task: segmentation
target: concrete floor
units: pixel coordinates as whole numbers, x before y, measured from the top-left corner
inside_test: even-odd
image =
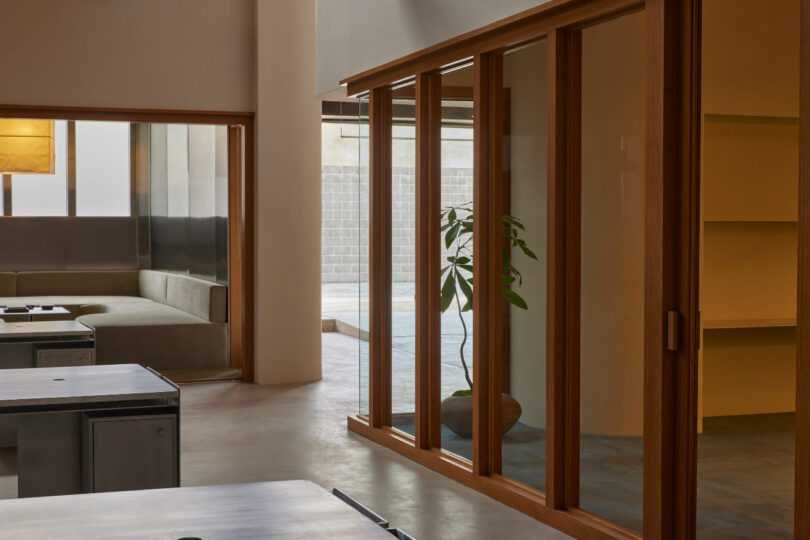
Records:
[[[346,431],[346,417],[357,411],[357,340],[337,333],[325,333],[323,337],[324,378],[321,382],[305,385],[260,386],[235,382],[191,384],[182,386],[181,446],[182,450],[181,484],[186,486],[270,480],[309,479],[328,489],[336,486],[391,521],[392,525],[420,539],[557,539],[569,537],[527,516],[414,463],[391,451]],[[16,497],[16,484],[14,453],[6,450],[0,453],[0,498]]]

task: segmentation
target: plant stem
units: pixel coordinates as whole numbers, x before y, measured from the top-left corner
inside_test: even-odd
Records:
[[[464,347],[466,343],[467,339],[467,329],[466,324],[464,320],[459,298],[456,292],[455,298],[458,309],[459,316],[463,329],[463,338],[462,342],[460,346],[460,358],[464,369],[465,375],[466,380],[471,390],[473,389],[473,383],[469,374],[469,370],[464,357]]]

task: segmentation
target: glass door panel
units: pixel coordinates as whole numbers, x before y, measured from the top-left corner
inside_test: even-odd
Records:
[[[472,386],[474,382],[472,349],[473,333],[471,268],[473,263],[472,241],[473,175],[473,66],[469,65],[442,75],[441,180],[441,258],[442,306],[441,329],[441,447],[446,450],[472,460]]]
[[[505,299],[503,373],[502,423],[504,431],[502,442],[502,470],[504,475],[541,491],[545,489],[546,365],[546,223],[548,130],[547,111],[547,80],[548,46],[545,40],[506,52],[503,61],[504,106],[504,180],[505,186],[504,231],[507,245],[504,257],[510,268],[504,293]]]
[[[645,169],[645,63],[646,55],[645,13],[638,12],[582,30],[581,288],[580,347],[580,507],[639,533],[642,525],[644,293]]]
[[[415,187],[416,151],[415,130],[415,96],[413,84],[393,90],[392,108],[391,174],[392,212],[392,297],[391,301],[392,347],[391,357],[392,367],[392,426],[413,435],[415,410],[415,263],[415,222],[416,210]]]

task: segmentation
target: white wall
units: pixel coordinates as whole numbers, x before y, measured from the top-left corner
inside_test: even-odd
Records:
[[[257,145],[258,179],[257,214],[256,381],[262,383],[313,381],[321,377],[320,268],[321,182],[321,107],[313,92],[315,73],[315,10],[313,1],[291,0],[258,0],[256,17],[257,33]]]
[[[254,82],[254,0],[0,0],[0,74],[0,104],[253,111]]]
[[[541,4],[548,0],[315,0],[317,13],[316,56],[317,68],[315,88],[318,95],[334,90],[342,79],[364,71]]]

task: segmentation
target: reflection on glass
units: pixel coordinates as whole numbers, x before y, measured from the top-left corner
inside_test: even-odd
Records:
[[[545,357],[546,301],[546,261],[547,125],[547,42],[541,41],[504,54],[504,76],[506,131],[504,135],[504,180],[507,185],[504,213],[514,219],[506,230],[508,236],[518,235],[506,243],[511,263],[519,274],[508,277],[510,293],[518,294],[522,302],[509,303],[505,311],[504,370],[502,409],[503,428],[514,425],[503,434],[502,449],[502,469],[504,475],[540,490],[545,489],[546,361]]]
[[[441,241],[442,287],[441,347],[441,388],[442,410],[441,447],[446,450],[472,460],[472,402],[471,389],[474,382],[472,349],[473,333],[471,268],[473,256],[472,247],[473,171],[473,137],[472,116],[473,66],[469,66],[442,75],[441,181],[442,235]]]
[[[358,238],[358,280],[360,289],[358,311],[358,325],[360,338],[359,347],[359,414],[365,416],[369,415],[369,343],[368,339],[369,321],[368,253],[369,241],[369,212],[370,208],[369,193],[369,99],[365,97],[359,100],[358,135],[359,139],[358,152],[358,180],[359,186],[358,193],[359,209]]]
[[[392,425],[413,435],[415,407],[415,186],[415,103],[413,85],[394,90],[392,140],[392,302]]]
[[[54,174],[36,174],[12,175],[12,216],[66,216],[68,212],[67,203],[68,132],[67,127],[68,122],[56,120],[54,127],[54,148],[55,170]]]
[[[636,531],[642,528],[644,282],[645,46],[645,13],[635,13],[582,30],[581,314],[580,359],[581,364],[580,459],[580,507]]]

